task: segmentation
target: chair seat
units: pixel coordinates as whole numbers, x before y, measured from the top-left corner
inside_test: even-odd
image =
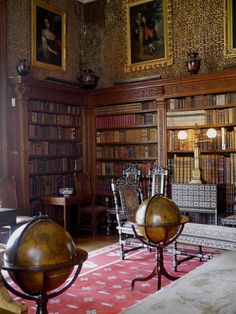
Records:
[[[82,207],[78,210],[82,213],[84,212],[88,213],[92,213],[93,211],[93,210],[97,213],[105,212],[105,214],[107,209],[101,206],[94,206],[94,208],[93,208],[90,206],[84,206],[86,207]]]
[[[16,219],[16,223],[17,225],[21,225],[29,222],[32,221],[33,217],[27,216],[17,216]]]
[[[232,215],[228,216],[226,218],[222,218],[221,223],[222,221],[222,225],[229,225],[236,226],[236,215]]]
[[[131,223],[128,221],[123,222],[120,226],[117,226],[117,230],[120,230],[118,229],[123,230],[121,231],[127,234],[135,236],[134,235],[134,234]],[[141,234],[138,229],[136,226],[136,228],[137,234],[141,236]]]

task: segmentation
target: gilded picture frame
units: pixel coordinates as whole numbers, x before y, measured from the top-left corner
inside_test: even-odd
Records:
[[[51,70],[55,70],[66,71],[66,12],[63,10],[54,6],[48,4],[40,0],[32,0],[32,5],[31,9],[32,13],[32,36],[31,40],[32,46],[32,65],[43,68]]]
[[[172,39],[171,10],[171,0],[127,0],[126,6],[127,38],[127,63],[125,67],[125,72],[130,72],[139,70],[152,69],[161,66],[167,66],[173,64]]]
[[[236,57],[236,0],[224,0],[224,55],[229,58],[234,57]]]

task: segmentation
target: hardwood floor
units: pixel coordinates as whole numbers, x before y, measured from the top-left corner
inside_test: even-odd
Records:
[[[117,230],[113,230],[112,234],[108,236],[107,237],[106,232],[105,230],[101,230],[96,236],[94,236],[89,232],[85,232],[75,236],[72,236],[74,241],[77,246],[87,251],[87,252],[101,248],[117,242],[118,242],[118,235],[116,231]],[[0,232],[0,243],[5,243],[6,245],[8,238],[8,233],[5,232],[3,233]]]
[[[87,251],[88,252],[107,246],[111,244],[119,242],[118,241],[118,234],[113,234],[108,236],[104,234],[104,232],[95,236],[94,236],[90,233],[86,233],[73,237],[75,244],[79,247]]]

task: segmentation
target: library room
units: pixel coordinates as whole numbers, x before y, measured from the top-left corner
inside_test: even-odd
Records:
[[[236,260],[236,0],[227,0],[0,0],[0,215],[0,314],[83,314],[154,313],[235,314],[236,274],[235,266]]]

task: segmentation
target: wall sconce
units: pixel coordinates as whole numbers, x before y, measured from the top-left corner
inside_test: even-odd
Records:
[[[206,134],[209,139],[210,140],[200,140],[200,131],[196,125],[194,129],[193,130],[193,138],[192,143],[193,141],[194,157],[194,167],[192,171],[191,177],[191,181],[188,183],[201,183],[199,184],[203,183],[201,175],[200,162],[200,142],[204,142],[207,141],[212,140],[216,138],[217,134],[216,130],[212,128],[208,129]],[[186,131],[182,130],[178,132],[178,138],[183,144],[187,139],[188,135]]]

